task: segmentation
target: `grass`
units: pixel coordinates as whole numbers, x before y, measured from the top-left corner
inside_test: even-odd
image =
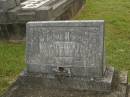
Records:
[[[0,94],[3,93],[12,82],[15,81],[15,80],[19,74],[23,69],[25,67],[24,58],[24,43],[17,44],[6,42],[4,42],[0,41]]]
[[[113,66],[117,69],[121,70],[125,70],[130,71],[130,4],[130,0],[87,0],[86,4],[84,8],[74,19],[83,20],[93,20],[98,19],[105,20],[105,40],[106,58],[106,64],[109,64]],[[129,78],[130,76],[130,72],[129,73]],[[130,83],[130,80],[129,81]]]
[[[101,19],[105,20],[106,26],[105,24],[106,33],[105,37],[106,59],[106,64],[110,64],[116,68],[117,69],[122,70],[126,70],[130,71],[130,0],[87,0],[86,4],[84,8],[74,19],[82,20],[97,19]],[[25,44],[23,43],[18,43],[20,44],[6,42],[1,41],[0,44],[0,93],[3,93],[12,82],[16,79],[18,75],[23,69],[25,67],[24,58],[25,52],[24,54],[25,48]],[[130,74],[129,72],[129,76],[130,78]]]

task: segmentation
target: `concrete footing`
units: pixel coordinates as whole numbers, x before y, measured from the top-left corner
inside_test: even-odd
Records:
[[[33,78],[21,75],[18,79],[9,89],[2,97],[128,97],[128,85],[127,72],[115,72],[114,77],[114,78],[111,88],[112,86],[111,91],[107,92],[101,91],[92,91],[84,90],[70,89],[72,88],[66,89],[59,89],[52,87],[46,88],[48,87],[43,87],[47,85],[48,84],[49,86],[49,83],[46,83],[46,85],[43,79],[41,82],[41,78],[40,76],[38,77],[37,75],[37,78]],[[50,79],[50,83],[51,85],[51,81]]]

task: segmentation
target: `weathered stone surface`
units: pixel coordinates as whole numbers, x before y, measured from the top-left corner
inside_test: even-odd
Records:
[[[36,2],[33,1],[35,0],[29,0],[31,1],[26,1],[22,3],[21,4],[21,8],[20,10],[22,11],[17,10],[19,11],[15,12],[15,13],[18,18],[18,20],[16,21],[24,22],[24,23],[28,21],[34,21],[39,20],[37,21],[44,20],[56,20],[57,17],[59,17],[69,9],[69,11],[70,9],[71,11],[70,6],[73,6],[71,5],[75,2],[79,3],[77,1],[73,0],[53,0],[55,1],[47,0],[38,0],[38,1],[36,0]],[[35,3],[36,3],[37,4],[32,4]],[[80,9],[79,7],[78,11]],[[71,12],[70,13],[71,15]],[[34,18],[31,18],[32,17]]]
[[[61,22],[56,21],[50,22],[31,22],[27,24],[27,53],[27,57],[28,71],[31,72],[53,73],[57,70],[58,72],[58,68],[63,67],[68,74],[75,76],[79,76],[98,77],[102,77],[104,73],[104,56],[103,58],[104,52],[104,39],[103,41],[104,35],[103,37],[104,32],[103,29],[104,21],[100,20],[98,21],[68,21],[64,22],[60,21]]]
[[[1,0],[0,3],[0,9],[1,9],[8,14],[6,14],[6,18],[7,16],[9,21],[7,22],[0,22],[0,24],[3,23],[7,24],[8,23],[25,23],[29,21],[33,21],[48,20],[56,20],[59,16],[60,18],[58,19],[68,19],[75,15],[77,12],[82,6],[84,2],[84,0],[27,0],[23,2],[20,1],[22,0]],[[62,18],[64,17],[61,15],[64,15],[68,13],[69,11],[69,14],[72,14],[71,17],[67,18],[67,17]]]
[[[112,87],[112,82],[114,74],[114,69],[112,68],[108,68],[107,72],[105,73],[105,77],[101,78],[93,79],[94,80],[90,79],[89,79],[86,77],[77,77],[61,76],[53,74],[49,74],[33,73],[29,73],[26,71],[21,75],[22,79],[20,83],[21,83],[21,86],[25,85],[29,86],[33,86],[36,85],[36,87],[39,86],[41,86],[45,88],[61,89],[66,90],[78,90],[82,91],[86,90],[90,91],[105,92],[110,92],[112,88],[111,85]],[[35,83],[37,84],[34,84]]]
[[[33,20],[31,21],[35,21],[35,17],[36,13],[35,12],[30,10],[31,11],[17,13],[16,17],[17,15],[17,21],[21,22],[25,22]]]
[[[45,87],[47,83],[46,80],[48,79],[44,79],[47,78],[42,76],[44,75],[38,75],[34,77],[34,75],[29,77],[25,74],[25,75],[22,74],[19,78],[15,83],[15,84],[12,85],[6,94],[5,94],[1,97],[128,97],[127,92],[128,88],[127,90],[127,82],[125,81],[122,82],[121,78],[126,79],[127,73],[123,74],[123,77],[122,74],[123,73],[116,72],[114,76],[113,84],[112,87],[111,91],[107,93],[106,92],[102,92],[86,91],[85,90],[83,91],[75,90],[70,88],[69,90],[63,89],[58,89],[51,87],[52,88],[47,88]],[[48,85],[51,84],[51,80],[49,81],[48,81]],[[120,77],[121,75],[122,77]]]
[[[51,7],[39,7],[41,8],[37,8],[36,11],[36,20],[40,20],[38,21],[43,20],[49,20],[52,16],[51,17],[52,12],[51,9],[52,11]]]

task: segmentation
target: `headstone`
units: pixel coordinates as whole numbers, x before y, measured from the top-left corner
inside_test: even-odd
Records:
[[[106,91],[111,89],[111,84],[113,76],[113,72],[114,72],[113,68],[110,70],[105,68],[104,57],[104,21],[100,20],[96,20],[98,21],[68,21],[64,22],[60,21],[60,22],[56,21],[50,22],[29,22],[27,25],[27,33],[26,38],[27,36],[27,52],[26,50],[27,56],[28,72],[48,74],[52,76],[59,75],[62,73],[66,73],[62,76],[69,76],[74,81],[76,81],[72,78],[74,77],[78,78],[79,77],[83,78],[85,82],[80,86],[79,84],[78,88],[81,89],[93,89],[91,90],[99,89],[96,91]],[[100,78],[103,78],[97,82],[92,82],[92,84],[90,84],[91,81],[95,81]],[[72,83],[72,87],[76,88]],[[85,84],[86,82],[86,86],[85,88]],[[95,86],[92,85],[95,84]],[[88,81],[85,80],[87,79]]]
[[[4,95],[3,97],[127,97],[127,93],[128,89],[127,90],[128,83],[127,72],[120,72],[111,67],[106,66],[104,52],[104,20],[84,20],[82,21],[49,21],[31,22],[27,23],[26,44],[26,58],[27,68],[19,77],[16,81],[9,89]]]
[[[103,43],[104,33],[103,28],[104,22],[102,21],[85,21],[81,22],[41,22],[37,23],[33,22],[27,24],[27,60],[28,68],[29,72],[37,72],[48,73],[53,72],[53,69],[57,69],[60,67],[67,69],[71,69],[71,71],[69,70],[73,75],[83,76],[87,76],[91,77],[98,76],[102,77],[104,73],[104,55],[103,57],[104,51],[104,41]],[[52,70],[49,69],[51,68]]]

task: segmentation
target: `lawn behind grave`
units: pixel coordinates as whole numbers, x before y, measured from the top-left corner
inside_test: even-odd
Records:
[[[105,26],[106,34],[105,41],[106,59],[106,63],[111,65],[115,67],[117,69],[130,71],[130,0],[87,0],[85,7],[81,10],[81,12],[73,19],[84,20],[88,20],[93,19],[91,20],[97,19],[101,19],[105,20]],[[25,53],[25,43],[10,43],[5,41],[1,41],[0,44],[0,94],[3,93],[4,89],[5,91],[9,85],[16,79],[19,74],[25,67],[25,61],[24,63],[25,57],[24,59]],[[129,76],[130,78],[130,74],[129,72]]]
[[[93,20],[98,19],[105,20],[105,45],[106,57],[106,61],[107,65],[109,64],[113,66],[117,69],[121,70],[125,70],[130,71],[130,0],[87,0],[85,7],[81,10],[81,11],[75,18],[75,19],[82,20]],[[130,72],[129,74],[129,79],[130,77]],[[130,80],[129,81],[130,83]]]

